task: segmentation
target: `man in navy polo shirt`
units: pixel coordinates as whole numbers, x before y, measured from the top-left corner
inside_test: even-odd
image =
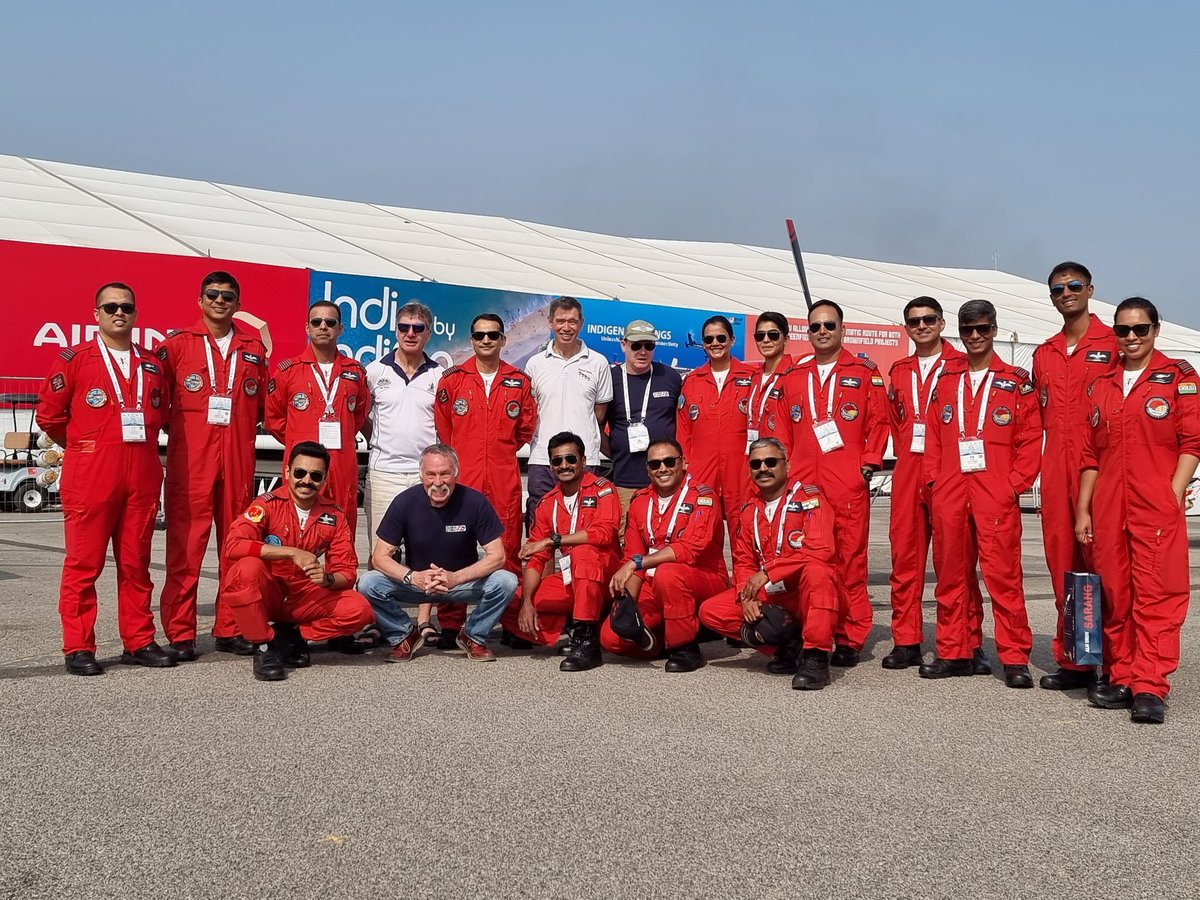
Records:
[[[496,512],[481,492],[457,484],[459,464],[456,452],[444,443],[425,447],[420,456],[420,483],[395,496],[378,527],[372,558],[374,569],[361,576],[357,587],[372,605],[381,635],[391,647],[386,660],[396,662],[410,660],[425,640],[403,607],[433,602],[477,603],[456,641],[472,661],[492,661],[496,658],[487,646],[487,637],[512,598],[517,586],[517,576],[504,568],[506,556],[502,541],[503,527]],[[404,549],[403,563],[394,557],[401,545]]]

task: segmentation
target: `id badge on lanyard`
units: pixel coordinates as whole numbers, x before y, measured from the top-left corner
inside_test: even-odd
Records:
[[[960,468],[963,473],[981,472],[986,470],[986,463],[984,441],[977,438],[959,438],[959,450]]]
[[[910,446],[910,452],[914,454],[924,454],[925,450],[926,428],[926,423],[922,421],[913,422],[912,440]]]
[[[238,353],[231,343],[229,350],[227,390],[223,396],[218,396],[211,340],[206,334],[204,341],[211,394],[208,399],[207,423],[211,425],[230,426],[232,419],[233,387],[235,382]]]
[[[562,554],[559,560],[559,570],[564,586],[568,586],[572,583],[571,562],[570,555]]]
[[[923,405],[920,400],[917,371],[913,370],[911,374],[912,378],[912,407],[914,418],[912,436],[910,447],[910,452],[914,454],[924,454],[926,445],[926,423],[924,419],[932,398],[933,391],[932,386]],[[945,365],[945,361],[943,360],[929,378],[931,385],[939,377]]]
[[[957,417],[960,436],[958,443],[960,467],[961,473],[973,473],[986,471],[985,446],[981,436],[987,410],[987,403],[994,374],[989,371],[979,393],[979,412],[976,430],[976,437],[967,438],[965,434],[964,403],[964,390],[965,382],[968,377],[965,373],[960,376],[957,395],[958,405]]]
[[[824,418],[819,418],[816,408],[814,385],[814,377],[811,371],[808,376],[808,396],[811,419],[814,423],[812,427],[821,452],[826,453],[845,447],[838,426],[832,415],[833,402],[836,385],[837,373],[835,369],[830,372],[826,414]]]
[[[224,396],[210,395],[208,399],[208,408],[207,423],[211,425],[226,426],[231,425],[232,413],[232,396]]]
[[[789,493],[781,500],[781,504],[775,513],[779,518],[779,522],[775,529],[776,535],[775,556],[778,557],[782,551],[783,532],[787,513],[787,508],[802,485],[798,481]],[[758,522],[758,514],[756,510],[754,517],[754,543],[765,571],[765,556],[762,550],[762,545]],[[781,581],[768,581],[763,590],[769,595],[784,593],[786,589],[785,583]],[[769,519],[768,524],[774,524]]]
[[[629,443],[629,451],[634,453],[648,450],[650,439],[648,428],[643,422],[629,423],[627,434]]]
[[[126,411],[122,410],[121,417],[122,441],[141,443],[146,441],[146,430],[143,412],[139,410],[133,411]]]
[[[633,421],[627,368],[622,365],[622,371],[625,403],[627,408],[627,418],[629,422],[627,433],[629,444],[629,451],[634,453],[648,450],[650,439],[648,428],[645,423],[652,386],[653,368],[647,374],[647,382],[642,404],[640,418],[637,422]]]
[[[318,423],[318,441],[328,450],[342,450],[342,433],[341,424],[336,418],[334,403],[342,380],[332,373],[332,387],[326,387],[322,373],[317,365],[313,365],[313,372],[324,403],[324,413],[322,419]]]
[[[572,579],[570,555],[560,548],[559,555],[559,570],[564,586],[571,584]],[[582,499],[581,492],[576,494],[575,506],[571,514],[568,534],[573,534],[577,529],[578,517]],[[556,499],[552,512],[552,528],[555,533],[560,533],[557,520],[558,503]]]
[[[111,381],[117,401],[120,417],[122,441],[129,443],[145,443],[147,438],[144,415],[142,408],[143,380],[143,371],[140,359],[140,353],[133,347],[130,353],[130,365],[136,367],[136,374],[133,401],[135,409],[127,409],[123,390],[112,363],[111,355],[98,334],[96,342]]]
[[[747,433],[747,441],[746,452],[749,453],[752,444],[759,439],[759,431],[756,429],[748,428]]]
[[[770,397],[770,393],[778,377],[778,371],[768,382],[764,373],[759,379],[759,386],[761,390],[761,399],[757,408],[757,417],[752,421],[761,423],[766,405]],[[752,444],[760,438],[760,432],[757,427],[748,427],[746,451],[748,453]],[[748,426],[750,421],[749,417],[754,414],[754,396],[752,391],[750,398],[750,412],[748,416]]]

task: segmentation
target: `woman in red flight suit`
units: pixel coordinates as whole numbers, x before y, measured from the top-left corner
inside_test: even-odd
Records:
[[[1104,708],[1130,708],[1132,722],[1163,723],[1169,676],[1178,666],[1181,632],[1189,604],[1188,538],[1184,507],[1184,494],[1200,460],[1200,403],[1197,374],[1188,362],[1171,359],[1153,348],[1159,331],[1159,313],[1150,301],[1134,296],[1117,305],[1114,328],[1123,356],[1121,367],[1095,380],[1091,390],[1092,411],[1082,459],[1076,523],[1076,539],[1093,544],[1095,564],[1102,581],[1104,652],[1108,681],[1089,690],[1089,702]]]

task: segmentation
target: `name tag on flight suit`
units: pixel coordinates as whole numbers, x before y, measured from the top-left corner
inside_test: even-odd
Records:
[[[227,426],[231,423],[232,407],[232,398],[227,396],[214,396],[209,396],[207,423],[211,425]]]
[[[844,447],[844,443],[840,435],[836,421],[829,419],[814,423],[813,430],[822,453],[827,453]]]
[[[910,446],[910,452],[916,454],[923,454],[925,450],[926,423],[922,422],[914,422],[913,427],[912,438]]]
[[[341,450],[341,423],[335,420],[327,420],[323,419],[318,422],[318,441],[328,450]]]
[[[964,439],[959,439],[960,472],[967,473],[986,471],[984,443],[981,439]]]
[[[648,428],[643,422],[629,423],[628,432],[629,448],[630,452],[642,452],[648,450],[650,439]]]
[[[146,432],[144,420],[144,414],[140,411],[121,411],[121,418],[122,440],[126,442],[146,442]]]

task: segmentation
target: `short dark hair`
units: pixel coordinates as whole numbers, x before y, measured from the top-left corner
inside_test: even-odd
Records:
[[[571,296],[563,295],[554,298],[550,303],[547,316],[550,320],[554,317],[555,313],[561,310],[571,310],[578,311],[582,319],[583,313],[582,306],[579,300]]]
[[[340,309],[337,304],[329,300],[319,300],[312,303],[308,309],[308,314],[310,317],[315,309],[322,307],[330,307],[334,309],[337,314],[337,319],[340,325],[341,320]]]
[[[95,304],[98,308],[100,304],[100,298],[104,291],[108,289],[118,289],[127,292],[136,307],[136,300],[133,289],[123,282],[114,281],[102,285],[97,291],[95,297]]]
[[[571,444],[575,445],[578,449],[581,456],[586,456],[585,447],[582,438],[572,432],[564,431],[556,434],[551,437],[548,442],[548,452],[551,453],[557,448]]]
[[[828,300],[818,300],[813,305],[809,311],[809,319],[811,320],[812,315],[819,307],[827,307],[833,309],[837,315],[839,324],[844,323],[844,315],[841,307],[835,302]]]
[[[330,455],[327,449],[320,443],[313,441],[301,441],[294,445],[289,453],[287,464],[290,470],[295,459],[301,456],[320,459],[324,462],[327,470],[330,464]]]
[[[240,299],[240,285],[236,278],[231,274],[225,271],[218,270],[210,273],[204,278],[200,287],[201,292],[211,285],[216,284],[229,284]]]
[[[504,334],[504,324],[500,316],[494,313],[483,313],[474,317],[471,323],[470,330],[474,331],[477,323],[480,321],[488,321],[493,322],[498,325],[501,334]]]
[[[965,302],[960,308],[958,314],[958,319],[960,323],[965,321],[974,323],[985,319],[993,325],[997,324],[997,312],[995,307],[990,301],[983,299],[973,299]]]
[[[764,323],[768,323],[776,325],[782,332],[782,334],[785,339],[789,337],[789,324],[787,318],[782,313],[774,311],[764,311],[758,315],[755,324],[755,330]]]
[[[734,335],[733,326],[729,319],[723,315],[714,315],[704,321],[701,328],[701,335],[711,325],[717,325],[723,328],[731,339]]]
[[[660,438],[652,441],[647,448],[647,453],[656,446],[663,445],[669,445],[678,456],[683,457],[684,453],[682,446],[676,440],[669,438]]]
[[[944,312],[942,306],[935,298],[927,296],[919,296],[908,302],[904,308],[903,315],[903,319],[907,319],[912,309],[922,307],[933,308],[940,318],[944,316]]]
[[[1054,266],[1049,275],[1047,281],[1048,284],[1052,283],[1055,278],[1063,274],[1071,272],[1075,272],[1083,276],[1088,284],[1092,284],[1092,275],[1085,265],[1074,261],[1064,261]]]
[[[1150,319],[1153,325],[1160,325],[1159,313],[1155,305],[1147,299],[1139,296],[1133,296],[1122,301],[1117,305],[1114,315],[1114,323],[1122,311],[1139,309],[1145,311]]]

